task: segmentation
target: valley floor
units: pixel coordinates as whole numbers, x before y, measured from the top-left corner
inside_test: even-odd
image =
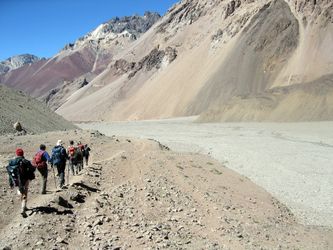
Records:
[[[333,122],[287,123],[215,123],[203,124],[194,122],[195,117],[153,121],[145,121],[78,124],[83,128],[97,129],[107,135],[128,136],[142,138],[152,138],[157,140],[176,151],[195,152],[210,155],[229,168],[249,178],[254,182],[268,191],[289,207],[301,223],[333,227],[333,170],[332,166],[333,160]]]
[[[0,180],[3,184],[0,193],[0,249],[171,249],[333,249],[333,228],[306,226],[299,224],[290,210],[264,190],[248,179],[225,167],[220,163],[210,157],[195,153],[184,153],[172,151],[155,140],[139,139],[131,139],[117,136],[107,137],[95,131],[78,131],[54,132],[40,135],[14,136],[0,136],[0,165],[5,166],[8,159],[12,157],[16,147],[23,147],[27,158],[31,159],[40,143],[45,143],[49,151],[58,139],[62,139],[67,145],[70,139],[79,140],[90,145],[92,156],[90,164],[77,176],[70,175],[69,183],[64,190],[57,190],[55,186],[52,171],[49,172],[48,191],[46,195],[39,194],[41,180],[38,172],[35,179],[31,184],[28,205],[28,218],[22,218],[19,213],[20,207],[19,198],[14,190],[9,189],[7,185],[7,173],[2,166],[0,173]]]

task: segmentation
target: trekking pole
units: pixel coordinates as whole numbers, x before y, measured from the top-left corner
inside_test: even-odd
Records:
[[[53,173],[55,185],[56,190],[57,188],[56,179],[53,163],[51,166]]]

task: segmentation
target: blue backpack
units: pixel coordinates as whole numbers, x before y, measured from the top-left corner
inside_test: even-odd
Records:
[[[9,176],[9,182],[11,187],[16,186],[21,188],[25,181],[27,180],[31,180],[35,179],[35,175],[34,173],[35,169],[28,160],[21,158],[17,158],[12,160],[11,161],[10,159],[9,164],[6,168]]]
[[[53,166],[54,165],[58,165],[62,163],[64,159],[63,153],[62,150],[64,148],[60,147],[54,147],[52,150],[52,158],[51,158]]]
[[[22,168],[22,161],[10,160],[9,164],[6,168],[9,176],[9,182],[11,187],[15,186],[17,187],[21,187],[20,168]]]

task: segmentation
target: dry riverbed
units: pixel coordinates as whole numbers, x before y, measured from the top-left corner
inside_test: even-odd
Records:
[[[185,152],[195,152],[210,155],[231,169],[249,178],[257,184],[264,188],[288,206],[296,216],[299,222],[310,225],[333,226],[333,170],[332,166],[333,160],[333,122],[289,123],[231,123],[201,124],[193,122],[195,117],[154,121],[121,122],[78,124],[83,128],[89,128],[96,129],[108,135],[128,136],[142,138],[153,138],[168,146],[173,150]]]

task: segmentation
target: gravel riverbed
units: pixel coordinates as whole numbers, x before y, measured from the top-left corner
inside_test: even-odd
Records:
[[[317,225],[333,227],[333,122],[289,123],[219,123],[203,124],[194,122],[195,117],[185,118],[150,121],[118,122],[101,122],[78,124],[83,129],[95,129],[110,136],[114,135],[144,138],[151,138],[159,141],[173,150],[193,152],[210,155],[228,167],[249,178],[254,182],[264,188],[289,207],[302,224]]]

